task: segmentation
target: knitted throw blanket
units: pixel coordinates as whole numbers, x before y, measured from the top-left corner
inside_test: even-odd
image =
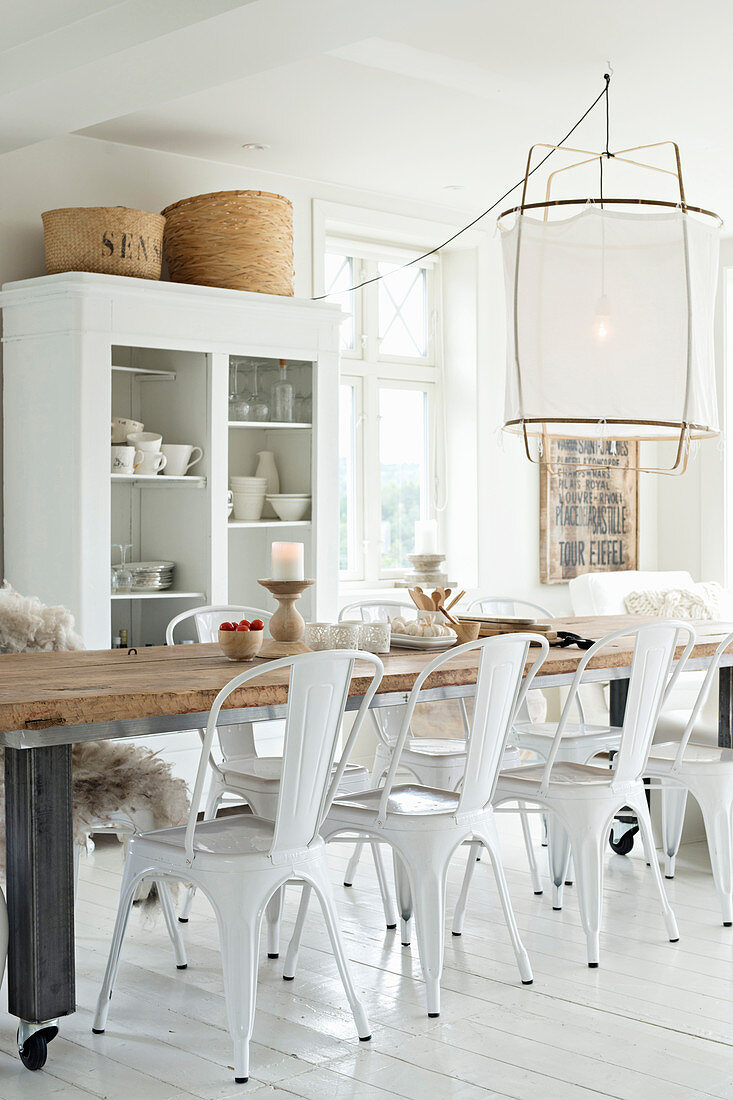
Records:
[[[646,590],[631,592],[625,598],[624,602],[627,613],[634,615],[651,615],[669,618],[696,620],[713,620],[721,618],[720,603],[722,588],[716,581],[696,584],[690,589]]]

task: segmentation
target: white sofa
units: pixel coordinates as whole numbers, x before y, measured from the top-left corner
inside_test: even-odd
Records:
[[[569,581],[569,593],[573,615],[581,616],[627,614],[623,599],[632,592],[646,590],[692,589],[695,585],[691,576],[687,571],[623,571],[607,573],[586,573]],[[689,672],[681,675],[661,715],[655,735],[655,741],[679,740],[686,723],[704,677],[704,672]],[[695,739],[716,745],[718,736],[717,693],[712,691],[695,730]],[[587,685],[583,690],[583,702],[589,712],[588,721],[595,722],[607,721],[608,709],[607,693],[602,689],[592,691],[593,685]],[[726,619],[733,619],[733,600],[730,592],[724,592],[722,612]]]

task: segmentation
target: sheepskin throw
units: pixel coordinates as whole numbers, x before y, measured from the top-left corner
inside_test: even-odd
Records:
[[[85,649],[81,637],[76,633],[74,617],[69,610],[61,606],[46,607],[37,597],[27,597],[16,592],[8,582],[4,581],[0,590],[0,653],[17,653],[56,650],[60,651]]]
[[[714,620],[720,618],[721,586],[715,582],[696,583],[691,589],[680,589],[636,591],[628,594],[624,601],[627,613],[637,615],[653,615],[668,618],[699,620]]]
[[[171,766],[150,750],[122,741],[100,741],[74,745],[72,749],[73,777],[74,842],[83,845],[95,827],[127,821],[138,831],[177,826],[187,819],[189,803],[185,780],[173,776]],[[73,614],[64,607],[46,607],[37,598],[21,596],[5,581],[0,589],[0,653],[17,653],[44,650],[80,650],[84,648],[82,640],[76,632]],[[0,752],[0,820],[4,820],[4,771]],[[0,829],[0,867],[4,879],[5,856],[5,832]]]

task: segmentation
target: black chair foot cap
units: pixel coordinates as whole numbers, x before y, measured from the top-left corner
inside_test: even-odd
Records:
[[[533,979],[528,979],[530,980],[522,980],[522,984],[525,985],[532,985],[533,983]]]
[[[452,936],[457,937],[459,937],[463,934],[460,932],[452,931]]]
[[[187,963],[185,964],[177,965],[177,969],[182,970],[188,969],[187,968]]]
[[[679,942],[679,937],[678,937],[674,939],[670,939],[669,943],[675,943]]]
[[[594,963],[589,962],[588,965],[589,968],[596,968],[600,967],[598,962],[594,962]]]
[[[731,927],[733,924],[733,922],[725,922],[724,920],[723,925],[725,927]]]
[[[402,946],[406,948],[411,946],[411,943],[409,942],[402,942],[401,945]]]
[[[366,1042],[370,1041],[372,1037],[370,1033],[369,1035],[363,1036],[359,1036],[359,1041],[362,1042]]]
[[[535,896],[539,896],[543,894],[543,890],[536,890],[538,891],[534,891]]]
[[[279,957],[279,953],[269,953],[268,951],[268,956],[267,954],[268,959],[278,959]]]
[[[92,1028],[92,1032],[95,1034],[100,1035],[105,1033],[105,1029],[100,1029]]]
[[[554,906],[552,907],[554,911],[562,911],[562,907]]]
[[[248,1077],[235,1077],[235,1083],[247,1083],[248,1081]]]
[[[427,1014],[429,1018],[436,1018],[440,1016],[440,1012],[428,1012]]]
[[[394,930],[398,927],[396,923],[394,924],[387,924],[386,927],[389,930]]]
[[[343,883],[344,887],[350,888],[353,884],[350,882],[348,882],[344,881]]]
[[[666,880],[670,881],[674,879],[674,875],[665,875],[665,880]]]
[[[286,981],[293,981],[294,979],[294,974],[293,976],[289,976],[283,975],[283,980]]]
[[[189,918],[184,918],[179,916],[178,919],[179,923],[185,924],[189,922]]]
[[[564,885],[567,886],[572,887],[573,885],[573,881],[571,880],[565,880]]]

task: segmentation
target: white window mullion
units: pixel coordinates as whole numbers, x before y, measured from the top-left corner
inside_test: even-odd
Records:
[[[365,406],[364,433],[364,498],[365,562],[367,579],[376,580],[380,574],[381,550],[381,492],[379,458],[379,392],[376,378],[372,375],[368,374],[364,381]]]

